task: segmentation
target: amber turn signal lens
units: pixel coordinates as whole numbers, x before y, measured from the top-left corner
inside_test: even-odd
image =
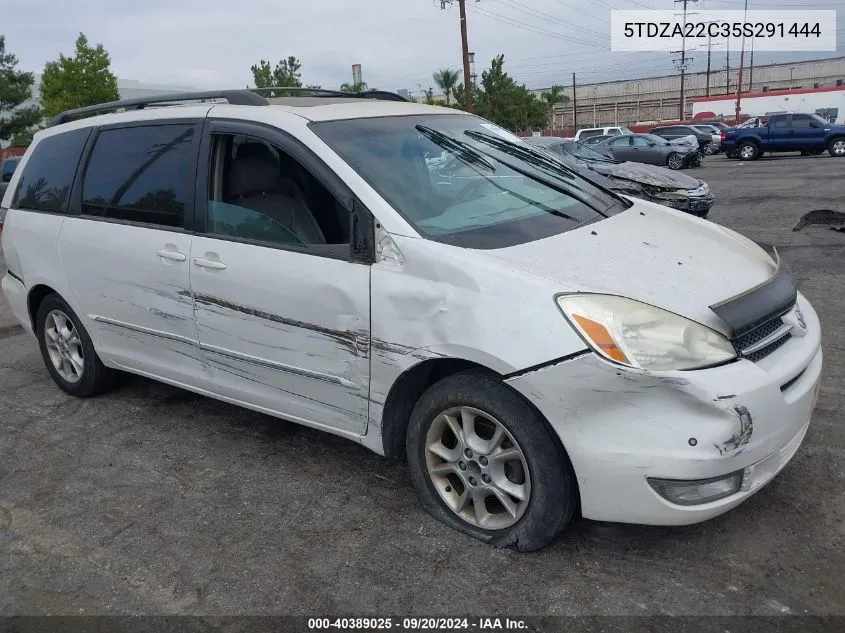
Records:
[[[629,363],[628,359],[615,343],[610,333],[602,324],[580,315],[572,314],[573,318],[595,346],[612,359],[620,362]]]

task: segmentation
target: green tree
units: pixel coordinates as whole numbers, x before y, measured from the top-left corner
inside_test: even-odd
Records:
[[[523,85],[519,85],[504,69],[504,55],[499,55],[492,60],[490,68],[482,73],[481,86],[473,86],[473,97],[474,109],[477,114],[511,130],[522,130],[544,126],[548,117],[547,106]],[[460,85],[453,91],[459,105],[464,103],[464,89]]]
[[[0,140],[7,140],[11,138],[15,146],[24,141],[27,135],[31,138],[31,129],[42,119],[38,107],[33,106],[23,108],[19,107],[31,97],[31,88],[34,81],[33,73],[15,70],[19,60],[14,55],[5,51],[5,36],[0,35]],[[28,141],[22,145],[28,145]]]
[[[43,116],[50,118],[66,110],[114,101],[119,99],[116,76],[110,71],[110,58],[103,45],[89,46],[87,37],[81,32],[76,40],[74,56],[70,57],[60,54],[59,60],[46,63],[42,76],[40,91]]]
[[[294,56],[290,56],[285,59],[279,61],[273,68],[268,60],[261,59],[259,64],[251,66],[251,70],[256,88],[283,87],[301,87],[301,63],[299,59]]]
[[[459,81],[461,75],[460,71],[450,69],[446,68],[447,69],[442,69],[433,74],[434,81],[443,92],[447,104],[451,103],[451,97]]]
[[[347,82],[343,83],[340,87],[340,91],[347,92],[356,93],[363,92],[368,89],[368,84],[364,80],[359,82],[353,82],[355,83]]]
[[[554,106],[560,104],[565,104],[569,102],[569,97],[564,94],[564,88],[558,85],[554,85],[548,90],[550,91],[543,92],[541,96],[548,109],[548,124],[550,128],[554,128]]]

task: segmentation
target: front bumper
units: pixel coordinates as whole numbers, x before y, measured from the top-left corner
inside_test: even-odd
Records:
[[[658,525],[682,525],[703,521],[721,514],[743,502],[773,478],[790,461],[803,441],[815,403],[822,364],[819,321],[810,304],[800,294],[798,304],[808,324],[805,336],[794,337],[774,353],[757,363],[741,360],[720,367],[686,372],[648,372],[618,367],[591,354],[507,380],[545,415],[569,454],[579,485],[583,516],[597,520]],[[688,480],[717,477],[744,470],[742,490],[725,498],[705,504],[682,506],[668,502],[649,485],[646,478]]]

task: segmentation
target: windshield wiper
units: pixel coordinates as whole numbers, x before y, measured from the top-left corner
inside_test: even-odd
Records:
[[[591,202],[584,196],[575,194],[573,190],[586,195],[585,190],[574,182],[576,176],[580,178],[574,170],[556,159],[523,147],[512,142],[472,130],[466,130],[464,134],[475,140],[488,144],[498,150],[522,160],[534,166],[554,171],[561,175],[565,175],[570,181],[566,187],[557,182],[540,177],[519,166],[484,152],[483,153],[512,170],[526,177],[546,185],[559,192],[572,197],[605,217],[609,217],[606,213],[607,209],[601,209]]]
[[[499,138],[495,136],[473,130],[467,130],[463,133],[472,139],[489,145],[503,152],[522,159],[536,166],[552,170],[560,174],[570,177],[575,175],[574,171],[563,163],[552,157],[550,154],[542,153],[529,147],[525,147],[504,139]]]
[[[491,171],[495,171],[495,167],[476,150],[469,145],[434,129],[423,125],[418,125],[414,128],[429,140],[446,150],[454,152],[455,156],[463,162],[469,164],[481,165]]]

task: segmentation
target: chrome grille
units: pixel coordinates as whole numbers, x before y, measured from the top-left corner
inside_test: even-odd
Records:
[[[775,351],[788,341],[791,336],[790,332],[784,328],[784,323],[782,317],[777,317],[766,322],[747,333],[732,340],[733,345],[739,356],[753,362],[758,362]],[[774,339],[762,348],[757,345],[774,335],[781,329],[785,329],[782,336]]]

